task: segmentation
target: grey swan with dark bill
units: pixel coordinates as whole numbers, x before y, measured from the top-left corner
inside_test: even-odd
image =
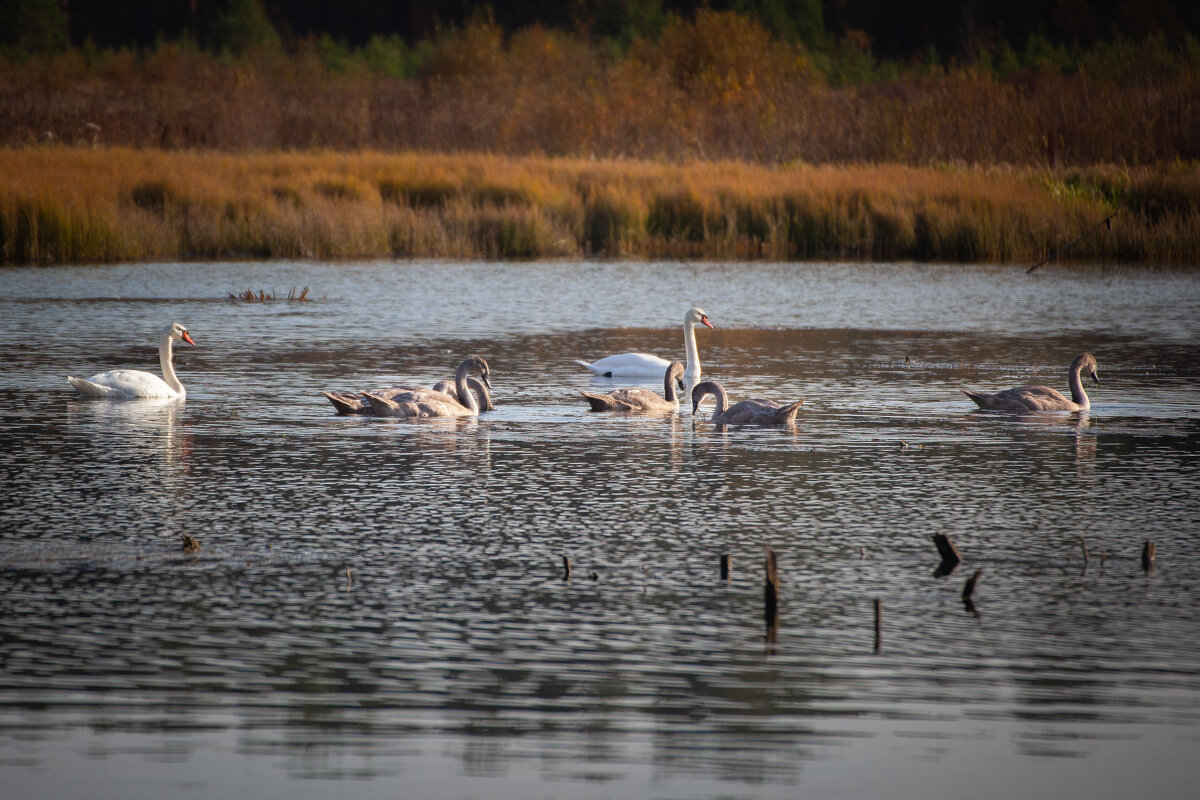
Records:
[[[693,414],[697,413],[701,401],[708,393],[716,397],[716,406],[710,420],[715,425],[788,425],[793,424],[798,411],[804,401],[800,400],[785,406],[769,400],[759,399],[744,400],[727,407],[728,397],[724,388],[716,381],[703,381],[692,389]]]
[[[1090,407],[1090,400],[1083,388],[1082,375],[1086,375],[1098,384],[1097,361],[1091,354],[1084,353],[1077,356],[1071,364],[1069,381],[1072,398],[1068,399],[1058,391],[1049,387],[1038,385],[1021,386],[990,394],[961,390],[982,409],[1021,413],[1039,411],[1087,411]]]
[[[650,390],[639,387],[622,388],[605,394],[597,394],[584,391],[580,392],[590,405],[592,411],[600,412],[605,411],[632,412],[652,414],[666,414],[675,413],[679,407],[676,386],[682,388],[685,369],[682,363],[675,361],[669,364],[664,373],[664,392],[661,396]]]
[[[379,416],[404,417],[458,417],[475,416],[483,409],[490,408],[490,370],[485,359],[471,355],[458,366],[452,394],[418,386],[401,386],[380,392],[362,392],[357,396],[326,392],[324,394],[341,414],[358,413]],[[472,370],[479,373],[478,380],[471,375]],[[367,409],[360,408],[365,402]]]
[[[361,395],[342,392],[323,392],[340,415],[375,415],[370,401]],[[475,396],[477,404],[481,412],[494,410],[488,386],[475,376],[469,374],[466,385]],[[402,393],[421,391],[425,388],[418,385],[400,385],[377,391],[370,393],[389,400]],[[440,380],[432,386],[430,390],[458,398],[455,380]]]

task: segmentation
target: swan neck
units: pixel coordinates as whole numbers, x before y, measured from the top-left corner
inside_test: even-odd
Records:
[[[673,374],[669,369],[664,378],[664,398],[669,402],[678,404],[678,397],[676,391],[676,382]]]
[[[479,405],[475,394],[471,391],[467,381],[471,365],[465,360],[459,367],[456,373],[456,390],[458,399],[461,404],[476,414],[479,410]]]
[[[718,384],[714,384],[713,394],[715,395],[715,405],[714,416],[718,416],[724,413],[728,404],[727,394],[722,385]]]
[[[1070,377],[1070,385],[1072,401],[1086,411],[1090,407],[1090,401],[1083,386],[1081,374],[1082,368],[1082,363],[1077,363],[1072,366]]]
[[[694,385],[700,380],[701,369],[695,332],[695,323],[689,321],[684,324],[684,342],[686,354],[685,382],[690,385]]]
[[[160,365],[165,383],[173,390],[181,395],[185,393],[184,387],[177,377],[173,367],[173,340],[167,331],[160,337],[159,348]]]
[[[714,395],[715,401],[715,407],[711,417],[716,418],[723,414],[727,406],[727,394],[722,385],[713,381],[705,381],[696,388],[702,387],[705,393]]]

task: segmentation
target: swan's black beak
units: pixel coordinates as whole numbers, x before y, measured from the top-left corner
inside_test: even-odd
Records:
[[[481,379],[485,386],[491,389],[492,387],[490,383],[490,379],[488,374],[485,373],[481,375]]]
[[[1100,383],[1097,372],[1093,370],[1091,374],[1091,378],[1096,384]]]
[[[697,412],[699,404],[699,400],[694,400],[693,403],[692,413],[694,416]]]
[[[196,346],[195,343],[187,331],[184,331],[181,336],[182,340],[187,342],[190,346]]]

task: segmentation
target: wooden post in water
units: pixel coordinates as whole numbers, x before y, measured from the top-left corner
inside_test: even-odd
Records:
[[[970,578],[968,578],[964,584],[962,592],[962,599],[965,609],[974,616],[978,617],[979,615],[972,598],[976,586],[983,572],[977,569]]]
[[[882,599],[876,598],[873,603],[874,607],[874,652],[877,654],[881,652],[882,640],[881,631]]]
[[[1148,573],[1154,569],[1156,556],[1156,551],[1157,547],[1155,542],[1148,540],[1144,543],[1141,558],[1141,562],[1144,570]]]
[[[778,614],[778,593],[779,585],[777,568],[776,553],[770,548],[766,549],[766,576],[764,584],[764,618],[767,628],[767,642],[772,643],[777,642]]]
[[[727,581],[730,579],[731,571],[731,555],[727,553],[721,555],[720,560],[720,575],[721,579]]]
[[[566,581],[570,579],[572,571],[571,563],[569,557],[565,555],[562,556],[563,571],[562,580]]]
[[[947,535],[938,533],[933,535],[932,539],[939,552],[942,560],[934,574],[937,578],[948,575],[954,570],[961,561],[958,551]]]

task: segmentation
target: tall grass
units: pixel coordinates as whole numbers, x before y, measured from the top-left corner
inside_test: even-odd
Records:
[[[800,45],[780,42],[746,16],[701,10],[690,20],[674,20],[657,40],[641,39],[616,52],[580,37],[534,28],[507,37],[487,22],[448,32],[414,52],[403,48],[387,60],[382,43],[363,50],[359,59],[319,41],[302,42],[293,53],[260,48],[231,61],[169,43],[147,53],[74,52],[0,64],[0,146],[26,145],[50,131],[62,142],[161,148],[399,150],[671,159],[731,159],[776,163],[1001,163],[1061,166],[1106,163],[1146,164],[1200,155],[1200,44],[1190,37],[1174,49],[1160,40],[1099,47],[1072,59],[1009,58],[961,65],[877,66],[865,51],[856,83]]]
[[[50,146],[0,152],[0,260],[6,263],[92,262],[147,259],[256,257],[333,258],[400,256],[527,258],[587,255],[803,258],[835,256],[962,261],[1034,261],[1096,224],[1115,208],[1123,208],[1110,230],[1087,238],[1070,251],[1074,258],[1200,263],[1200,167],[1188,163],[1140,168],[1104,166],[1055,170],[1035,167],[763,165],[729,161],[676,162],[457,155],[316,152],[255,154]]]

